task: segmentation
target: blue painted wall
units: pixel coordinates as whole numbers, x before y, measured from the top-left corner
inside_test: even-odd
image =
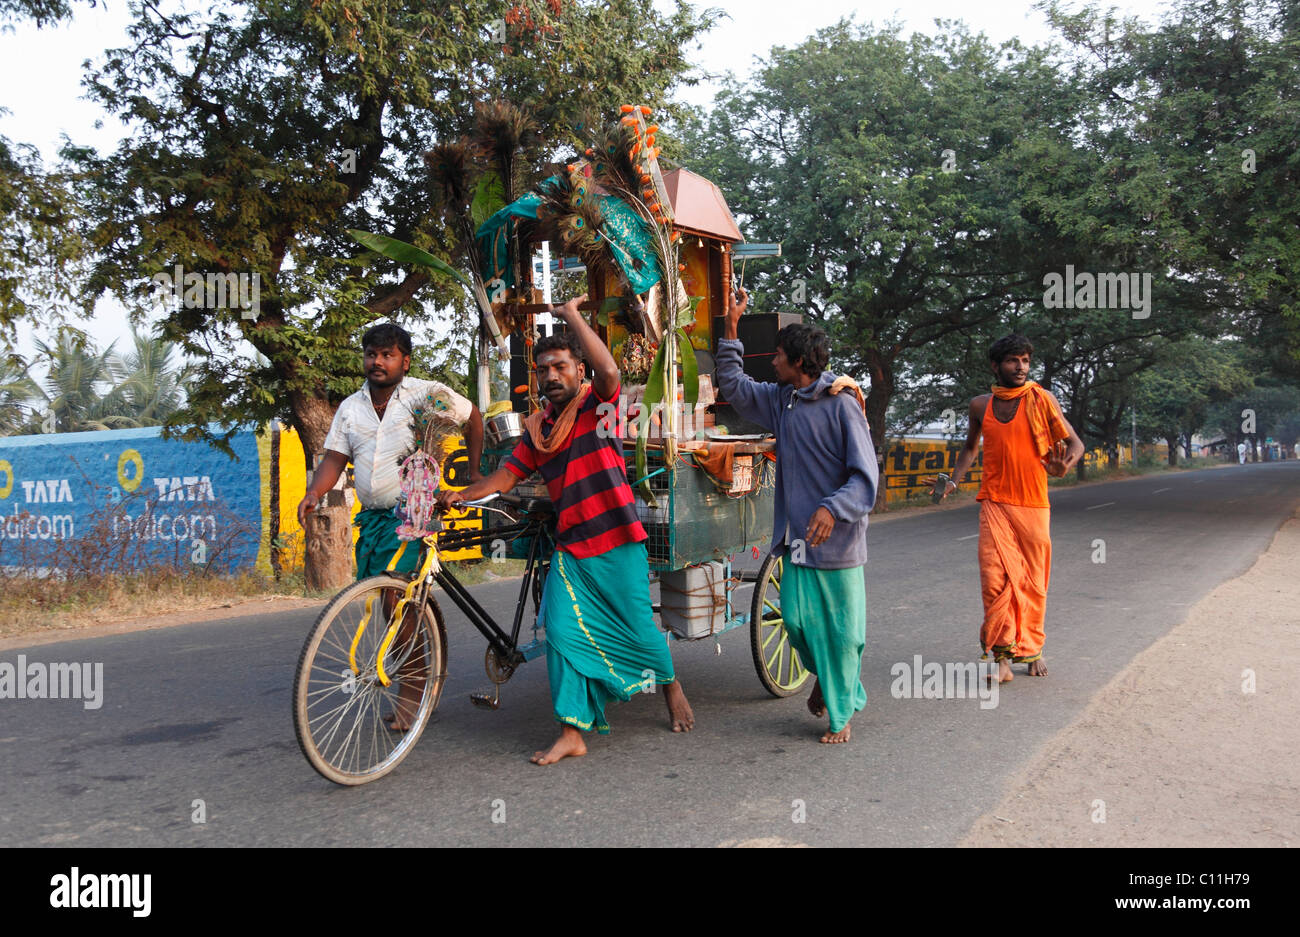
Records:
[[[101,564],[103,568],[124,572],[160,563],[207,567],[225,573],[252,569],[257,561],[263,516],[258,440],[250,427],[231,438],[236,460],[206,444],[161,440],[159,427],[145,429],[0,438],[0,566],[71,567]]]

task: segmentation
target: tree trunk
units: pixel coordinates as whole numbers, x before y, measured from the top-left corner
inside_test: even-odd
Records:
[[[305,530],[305,553],[304,576],[307,589],[314,592],[334,592],[346,586],[354,577],[349,510],[341,489],[335,489],[326,493],[315,510],[308,515]],[[294,421],[302,442],[307,471],[308,485],[332,421],[334,409],[325,400],[295,393],[291,397]]]
[[[1168,449],[1168,464],[1171,468],[1177,465],[1177,452],[1179,440],[1176,435],[1166,437],[1166,441]]]
[[[886,411],[895,389],[892,363],[876,350],[869,348],[865,353],[870,375],[870,389],[866,396],[866,413],[880,469],[875,506],[875,512],[887,511],[886,496],[887,487],[885,474],[886,470],[884,445],[886,436]]]

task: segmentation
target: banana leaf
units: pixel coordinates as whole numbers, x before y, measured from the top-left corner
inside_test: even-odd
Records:
[[[467,288],[473,289],[471,282],[455,269],[440,259],[413,245],[395,238],[354,229],[348,229],[348,234],[368,249],[401,263],[421,267],[452,277]]]
[[[483,320],[496,344],[502,360],[509,360],[509,348],[491,312],[491,306],[484,286],[476,272],[472,281],[441,260],[413,245],[395,238],[354,229],[348,229],[349,235],[369,249],[404,264],[421,267],[450,276],[470,290],[480,310]]]
[[[652,413],[655,406],[663,402],[665,382],[665,359],[667,342],[660,345],[650,371],[642,401],[642,417],[638,422],[638,434],[635,455],[636,479],[641,480],[639,488],[647,506],[653,509],[659,506],[653,494],[647,477],[646,437],[649,429],[649,420],[645,418],[645,414]]]
[[[687,334],[680,328],[678,332],[683,379],[683,394],[685,402],[693,407],[698,401],[699,392],[698,363],[694,349]]]

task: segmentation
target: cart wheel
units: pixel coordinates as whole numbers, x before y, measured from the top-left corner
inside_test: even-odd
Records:
[[[783,565],[782,558],[769,555],[762,564],[755,584],[750,614],[751,642],[754,663],[761,683],[775,697],[789,697],[798,692],[810,675],[790,643],[785,628],[780,606],[780,588]]]

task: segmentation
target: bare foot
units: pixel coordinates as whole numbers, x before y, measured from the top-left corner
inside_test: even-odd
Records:
[[[820,680],[815,680],[810,696],[807,702],[807,706],[811,714],[815,717],[820,718],[826,714],[826,709],[822,692],[820,686]]]
[[[678,680],[674,680],[671,684],[667,684],[664,688],[664,694],[670,717],[670,722],[673,732],[689,732],[694,726],[694,719],[693,712],[682,689]]]
[[[1048,672],[1044,659],[1039,659],[1029,663],[1027,673],[1032,676],[1046,676]]]
[[[557,762],[566,757],[581,757],[588,752],[580,732],[575,727],[565,725],[560,736],[548,751],[537,751],[529,761],[538,765],[548,765]]]
[[[850,725],[846,724],[843,729],[836,732],[828,731],[821,736],[819,742],[827,744],[837,744],[849,742],[851,735]]]

